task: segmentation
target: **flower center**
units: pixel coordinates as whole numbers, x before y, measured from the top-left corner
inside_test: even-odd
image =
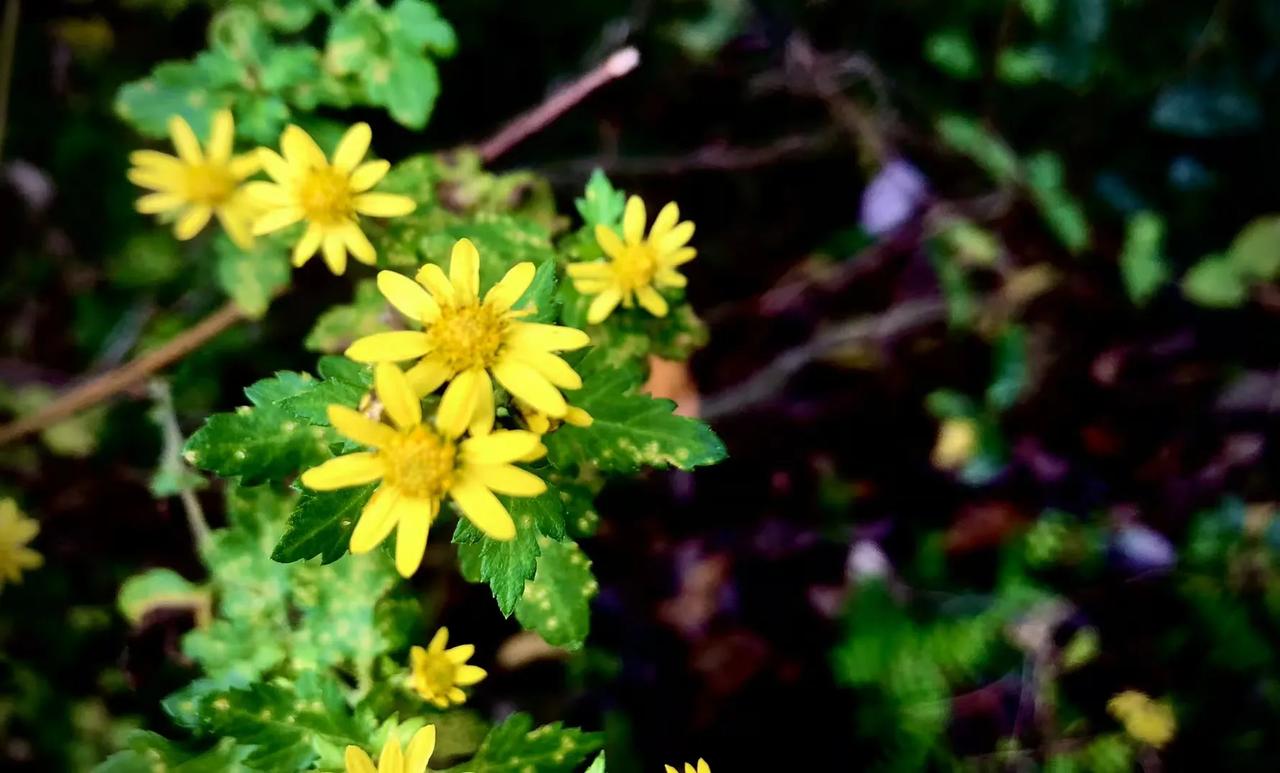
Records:
[[[455,680],[457,668],[446,655],[439,655],[431,656],[423,663],[418,675],[421,682],[428,692],[437,695],[446,695],[455,684]]]
[[[455,372],[476,368],[487,368],[492,365],[504,340],[507,324],[502,312],[483,304],[476,303],[464,306],[442,306],[440,316],[426,331],[430,339],[432,356],[442,360]]]
[[[443,438],[427,427],[417,426],[408,432],[401,434],[396,443],[383,448],[381,452],[386,462],[385,481],[410,497],[440,499],[452,486],[456,455],[456,449],[453,443]]]
[[[632,291],[652,284],[653,278],[658,266],[655,252],[648,242],[643,242],[639,244],[628,245],[622,257],[613,260],[613,269],[617,282],[623,290]]]
[[[324,225],[337,225],[351,218],[354,213],[354,209],[348,176],[331,167],[322,167],[309,170],[301,180],[298,187],[299,203],[304,211],[307,220]]]
[[[186,195],[189,201],[213,207],[221,206],[232,194],[236,187],[236,181],[224,165],[202,163],[188,166],[186,176]]]

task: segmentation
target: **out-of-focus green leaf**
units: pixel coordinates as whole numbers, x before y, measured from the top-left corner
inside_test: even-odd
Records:
[[[516,712],[490,731],[472,760],[449,769],[450,773],[561,773],[574,769],[603,744],[600,734],[587,733],[555,723],[534,729],[533,720],[526,714]]]
[[[598,585],[591,571],[591,563],[577,545],[571,541],[559,542],[543,537],[538,539],[542,551],[537,560],[536,574],[524,587],[523,595],[515,607],[516,617],[524,628],[538,632],[549,644],[575,649],[580,648],[588,633],[590,621],[590,600],[598,592]]]
[[[184,578],[172,570],[161,568],[149,570],[141,574],[131,577],[122,584],[117,600],[118,607],[122,615],[133,625],[138,625],[149,611],[171,606],[207,609],[210,599],[208,591]]]
[[[1004,141],[990,132],[974,119],[959,114],[942,117],[936,124],[936,129],[943,140],[956,151],[970,158],[997,183],[1005,184],[1013,182],[1018,176],[1019,164],[1017,156]]]
[[[373,280],[362,280],[356,283],[353,303],[333,306],[320,315],[303,343],[308,350],[335,353],[345,350],[355,339],[386,329],[389,310],[389,305],[378,290]]]
[[[1280,272],[1280,215],[1270,215],[1256,219],[1247,225],[1237,236],[1228,250],[1227,258],[1240,274],[1252,281],[1272,281]]]
[[[1211,79],[1197,78],[1167,86],[1157,97],[1152,109],[1151,122],[1157,128],[1169,133],[1189,137],[1212,137],[1243,134],[1257,129],[1262,120],[1262,109],[1256,97],[1247,91],[1238,81],[1228,78]]]
[[[625,206],[626,193],[615,188],[603,170],[597,168],[592,173],[585,188],[583,197],[575,199],[575,206],[587,227],[592,228],[598,224],[615,229],[620,223]]]
[[[1090,243],[1090,230],[1082,206],[1064,187],[1064,175],[1061,159],[1055,154],[1043,152],[1025,159],[1026,182],[1046,222],[1062,244],[1073,254],[1082,252]]]
[[[1164,220],[1157,214],[1150,212],[1141,212],[1128,219],[1125,242],[1120,257],[1121,274],[1129,297],[1136,304],[1142,307],[1168,281],[1170,273],[1163,254]]]
[[[1185,296],[1196,303],[1205,306],[1223,308],[1237,307],[1243,304],[1248,296],[1248,285],[1230,258],[1220,255],[1210,255],[1195,264],[1182,278],[1182,289]]]
[[[958,29],[943,29],[933,33],[926,39],[924,52],[925,58],[949,76],[963,80],[973,79],[980,74],[979,57],[971,37],[966,31]]]
[[[216,265],[216,276],[221,287],[250,318],[259,318],[264,315],[273,297],[289,283],[291,271],[287,258],[275,240],[258,239],[255,247],[247,250],[238,247],[224,233],[215,241]]]
[[[159,771],[173,771],[177,773],[238,773],[247,769],[242,763],[250,750],[236,745],[233,739],[222,739],[205,751],[195,751],[168,740],[153,732],[137,730],[131,733],[125,742],[126,748],[112,755],[94,768],[92,773],[155,773]]]

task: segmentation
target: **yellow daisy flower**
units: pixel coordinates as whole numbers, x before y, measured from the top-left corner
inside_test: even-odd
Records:
[[[402,750],[399,740],[394,730],[390,734],[382,749],[376,769],[372,760],[365,751],[354,745],[347,746],[345,752],[345,773],[426,773],[427,765],[436,745],[436,729],[434,725],[426,725],[414,733],[406,750]]]
[[[699,759],[696,768],[692,763],[684,763],[684,773],[710,773],[710,768],[704,759]],[[668,765],[664,765],[665,773],[681,773],[674,766]]]
[[[1135,739],[1156,748],[1164,747],[1175,736],[1177,724],[1174,712],[1167,702],[1154,700],[1141,691],[1127,690],[1112,697],[1107,704],[1108,712],[1124,726],[1126,733]]]
[[[258,157],[252,154],[233,157],[234,121],[229,110],[221,110],[214,117],[209,140],[204,151],[189,124],[177,115],[169,119],[169,131],[177,156],[151,150],[138,150],[130,155],[131,168],[127,174],[129,180],[138,186],[154,191],[137,199],[136,208],[141,214],[175,216],[174,233],[179,240],[191,240],[215,215],[233,241],[242,248],[252,247],[253,239],[250,227],[255,213],[253,202],[245,195],[239,183],[259,170]]]
[[[15,501],[7,498],[0,501],[0,591],[6,582],[20,584],[22,572],[38,568],[43,565],[43,559],[41,555],[27,546],[39,532],[39,524],[33,519],[26,517],[18,508]]]
[[[449,380],[439,406],[438,421],[450,427],[470,426],[472,436],[490,431],[494,418],[493,378],[516,397],[551,417],[562,418],[569,409],[559,389],[577,389],[583,385],[576,371],[554,352],[577,349],[591,342],[587,334],[575,328],[519,321],[526,314],[511,307],[525,292],[535,276],[535,264],[528,262],[517,264],[480,299],[479,292],[479,255],[473,243],[463,238],[453,246],[448,277],[438,265],[427,264],[417,273],[416,282],[396,272],[384,271],[377,276],[378,289],[405,316],[424,325],[424,331],[397,331],[374,334],[357,340],[346,350],[347,357],[360,362],[390,362],[421,358],[406,374],[418,395],[427,395]]]
[[[329,422],[343,435],[374,450],[336,457],[304,472],[301,483],[314,490],[332,490],[382,481],[361,514],[350,539],[351,553],[362,554],[375,548],[397,527],[395,564],[401,575],[409,578],[421,564],[429,528],[446,497],[451,499],[465,517],[492,539],[511,540],[516,534],[513,520],[494,492],[521,497],[537,496],[547,490],[543,479],[510,463],[522,459],[540,443],[537,434],[521,430],[506,430],[464,440],[465,421],[447,422],[438,414],[434,423],[424,423],[420,401],[401,371],[394,365],[383,363],[375,371],[375,393],[395,427],[373,421],[356,411],[336,404],[328,407]]]
[[[357,123],[349,128],[340,141],[330,161],[311,137],[300,127],[289,125],[282,134],[280,143],[284,156],[265,148],[259,150],[264,169],[275,182],[256,182],[248,186],[250,193],[265,210],[254,222],[254,234],[263,235],[305,220],[308,227],[294,248],[292,258],[294,266],[302,266],[319,250],[332,273],[340,275],[345,271],[348,250],[358,261],[371,265],[376,262],[376,251],[359,226],[359,216],[394,217],[409,214],[417,205],[407,196],[369,191],[388,173],[391,164],[383,159],[361,163],[369,148],[372,132],[366,123]]]
[[[413,646],[410,653],[411,674],[409,683],[418,695],[442,709],[465,702],[467,695],[459,688],[476,684],[488,675],[484,669],[466,663],[475,651],[474,645],[466,644],[447,649],[448,629],[442,626],[433,637],[427,648]]]
[[[597,224],[594,235],[608,259],[570,264],[567,269],[577,291],[585,295],[595,296],[588,309],[588,323],[595,324],[604,321],[620,303],[626,309],[637,303],[656,317],[666,316],[669,306],[659,289],[685,287],[688,279],[676,269],[696,257],[696,249],[686,246],[694,231],[694,224],[688,221],[679,222],[678,206],[672,202],[663,207],[653,222],[647,238],[644,234],[646,219],[644,202],[638,196],[630,196],[624,210],[622,238],[609,227]]]

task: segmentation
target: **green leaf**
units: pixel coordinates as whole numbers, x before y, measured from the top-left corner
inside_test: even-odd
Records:
[[[119,90],[115,104],[116,113],[141,133],[152,138],[168,137],[168,120],[175,115],[183,117],[199,135],[207,134],[214,112],[228,103],[226,99],[211,95],[212,82],[206,71],[188,62],[166,62],[156,67],[150,77],[126,84]]]
[[[348,550],[351,534],[363,508],[378,484],[373,484],[327,492],[304,492],[288,521],[284,533],[271,554],[272,560],[285,563],[320,556],[323,563],[331,563],[342,557]]]
[[[311,388],[288,397],[280,402],[280,407],[293,416],[314,425],[329,426],[327,406],[336,404],[356,409],[372,387],[372,371],[366,366],[338,356],[326,356],[321,358],[318,369],[324,380],[312,383]]]
[[[262,317],[274,296],[289,284],[291,270],[287,258],[276,242],[259,239],[254,249],[245,250],[235,245],[224,233],[215,240],[216,267],[215,272],[219,285],[246,315],[254,319]]]
[[[579,362],[577,368],[585,384],[570,396],[571,402],[587,411],[594,418],[591,426],[583,428],[563,425],[545,438],[549,460],[560,469],[589,462],[606,472],[631,472],[646,466],[662,469],[671,466],[687,470],[721,461],[727,454],[724,444],[704,422],[672,414],[675,402],[636,393],[642,377],[637,365],[617,361],[617,353],[605,348],[596,348]]]
[[[240,477],[243,484],[250,485],[260,482],[281,480],[313,466],[330,457],[329,445],[333,438],[325,428],[308,426],[276,406],[262,406],[254,408],[242,407],[233,413],[214,414],[187,440],[183,458],[196,467],[214,472],[223,477]]]
[[[925,405],[930,414],[939,419],[964,419],[971,418],[977,413],[977,408],[970,398],[962,393],[952,390],[943,389],[931,392],[926,398]]]
[[[945,29],[932,33],[925,42],[925,58],[945,73],[954,78],[965,80],[976,78],[980,73],[979,58],[972,39],[967,32],[957,29]]]
[[[289,660],[295,671],[316,670],[346,662],[358,664],[357,671],[367,670],[377,658],[397,646],[400,631],[383,629],[378,612],[385,596],[402,582],[389,555],[382,550],[366,555],[347,555],[331,565],[297,564],[292,585],[292,602],[302,615],[289,642]],[[409,626],[422,617],[422,609],[414,598],[399,601],[402,623],[407,618]]]
[[[465,518],[459,518],[452,541],[458,548],[459,560],[463,574],[470,582],[488,582],[504,616],[510,617],[525,590],[525,583],[535,575],[540,549],[539,536],[558,541],[565,536],[563,506],[556,492],[549,489],[541,495],[532,498],[499,496],[516,524],[516,537],[508,541],[495,540],[485,535]]]
[[[392,36],[401,39],[417,50],[425,49],[442,58],[451,57],[457,50],[457,39],[453,27],[441,17],[433,4],[424,0],[397,0],[390,9],[390,31]]]
[[[369,67],[362,71],[362,81],[371,102],[386,107],[392,118],[402,125],[415,129],[423,128],[430,116],[440,91],[440,86],[437,68],[432,61],[402,46],[393,46],[387,58],[375,60]]]
[[[117,605],[122,615],[133,625],[138,625],[149,612],[160,608],[171,607],[208,609],[210,601],[209,593],[200,586],[190,582],[172,570],[160,567],[129,578],[122,584],[117,600]]]
[[[1225,308],[1237,307],[1243,304],[1248,296],[1248,285],[1228,256],[1215,255],[1207,256],[1193,266],[1184,276],[1181,284],[1184,295],[1195,303],[1208,307]]]
[[[386,329],[389,305],[377,288],[374,279],[365,279],[356,284],[354,301],[350,304],[332,306],[320,316],[303,343],[308,350],[332,353],[342,352],[356,339]]]
[[[625,208],[625,195],[623,191],[615,189],[603,170],[598,168],[593,171],[585,188],[584,197],[575,200],[575,207],[589,229],[599,224],[613,229],[619,225]]]
[[[1014,182],[1018,176],[1019,164],[1017,156],[1002,139],[993,134],[973,118],[957,115],[942,117],[937,123],[936,128],[944,142],[960,153],[970,158],[996,182],[1006,184]]]
[[[1245,227],[1232,242],[1227,254],[1227,258],[1242,276],[1254,281],[1272,281],[1280,271],[1280,215],[1268,215],[1254,220]]]
[[[373,64],[374,60],[381,52],[384,45],[383,36],[379,23],[379,9],[374,3],[352,2],[347,4],[342,13],[333,20],[329,28],[325,52],[325,69],[340,75],[360,73]]]
[[[1003,411],[1013,406],[1027,387],[1029,379],[1027,359],[1027,346],[1025,329],[1016,325],[1009,325],[996,339],[993,352],[994,366],[993,379],[987,390],[987,403],[997,411]]]
[[[245,389],[245,394],[253,405],[259,407],[270,407],[288,398],[305,392],[314,386],[315,380],[309,374],[290,371],[278,371],[271,378],[258,380]]]
[[[534,277],[529,287],[512,307],[518,310],[527,310],[531,313],[524,321],[553,323],[557,322],[557,310],[556,289],[557,285],[556,266],[553,261],[546,261],[538,266]]]
[[[1062,244],[1073,254],[1081,252],[1089,245],[1090,239],[1089,227],[1082,206],[1064,187],[1064,175],[1061,159],[1055,154],[1043,152],[1028,158],[1025,163],[1026,182],[1046,222]]]
[[[310,46],[304,45],[277,46],[269,52],[260,76],[261,86],[269,92],[278,93],[289,88],[311,84],[321,77],[320,51]],[[313,109],[316,103],[312,99],[310,104],[299,104],[305,109]]]
[[[499,281],[511,267],[520,262],[529,261],[539,265],[556,259],[548,228],[527,218],[485,214],[450,224],[423,236],[419,245],[424,256],[432,262],[446,267],[454,243],[460,238],[469,238],[476,246],[481,258],[481,286],[486,289]]]
[[[209,25],[209,39],[211,48],[222,52],[246,68],[260,66],[263,62],[273,46],[269,30],[264,27],[258,13],[248,7],[232,6],[223,9],[215,14]]]
[[[259,13],[264,21],[282,32],[293,33],[299,32],[309,25],[316,13],[316,0],[259,0]]]
[[[602,751],[594,760],[585,773],[606,773],[606,753]]]
[[[598,585],[591,571],[591,563],[577,545],[571,541],[559,542],[543,537],[538,540],[541,551],[534,578],[526,584],[523,595],[515,608],[516,617],[524,628],[537,631],[547,643],[573,650],[581,647],[589,631],[590,617],[590,601],[598,591]]]
[[[1126,290],[1132,302],[1139,306],[1144,306],[1168,280],[1170,273],[1163,254],[1164,220],[1154,212],[1139,212],[1128,220],[1125,241],[1120,257],[1120,267]]]
[[[149,731],[135,730],[124,740],[125,749],[114,754],[93,768],[93,773],[156,773],[160,771],[172,771],[176,773],[237,773],[246,769],[241,762],[248,753],[248,749],[236,746],[232,739],[221,739],[213,747],[203,751],[194,751]]]
[[[532,719],[525,713],[516,713],[491,729],[472,760],[450,769],[451,773],[561,773],[574,769],[603,744],[601,735],[564,727],[557,722],[534,729]]]

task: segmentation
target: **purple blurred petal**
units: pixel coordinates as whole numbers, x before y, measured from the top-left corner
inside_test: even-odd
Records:
[[[865,189],[861,203],[860,222],[863,229],[871,235],[880,236],[893,231],[910,219],[928,195],[927,181],[921,172],[904,159],[894,158],[885,165]]]

